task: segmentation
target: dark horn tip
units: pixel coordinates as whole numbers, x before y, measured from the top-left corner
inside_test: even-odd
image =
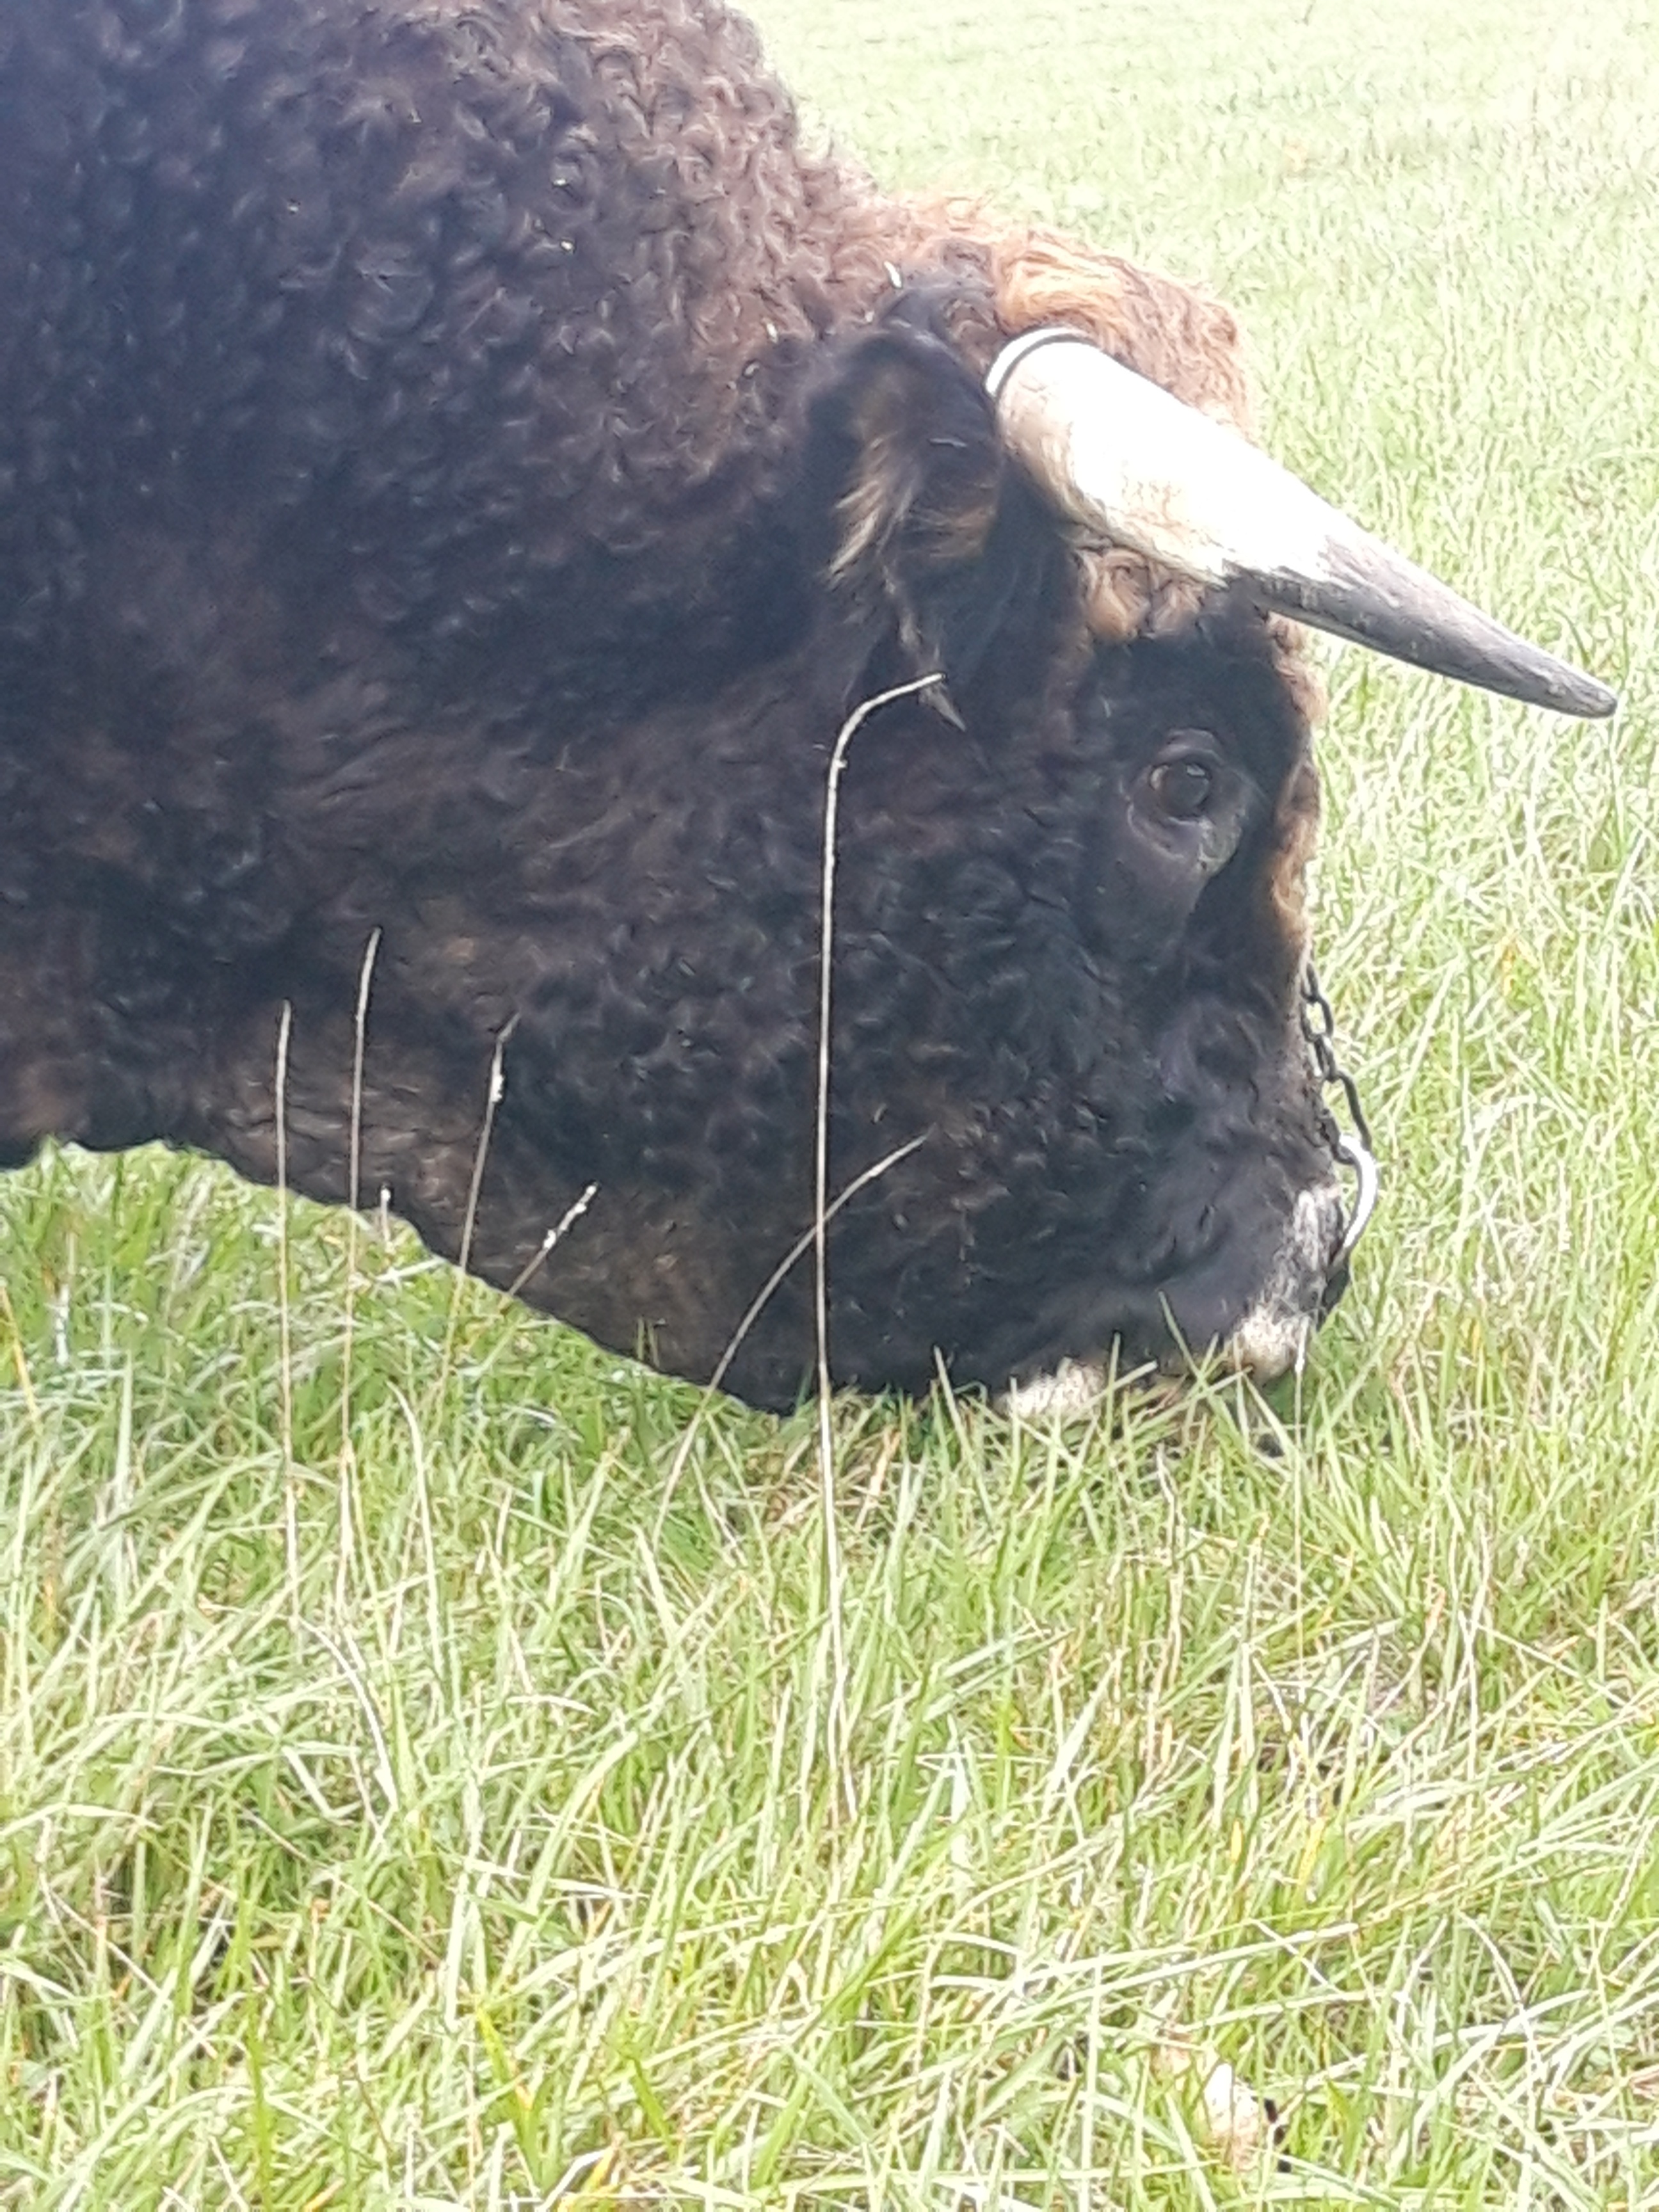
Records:
[[[1616,710],[1620,702],[1618,694],[1593,678],[1577,672],[1577,676],[1578,695],[1583,703],[1567,707],[1564,711],[1577,714],[1586,719],[1604,719],[1611,716]]]
[[[1531,705],[1585,720],[1607,719],[1617,709],[1619,696],[1596,678],[1534,647],[1533,657],[1501,671],[1463,679]]]
[[[1359,527],[1266,455],[1066,328],[1039,327],[1005,345],[987,378],[1006,436],[1064,514],[1085,527],[1090,542],[1127,544],[1206,586],[1224,580],[1243,584],[1264,605],[1429,672],[1542,708],[1589,720],[1608,717],[1619,704],[1612,690],[1497,623],[1433,575]],[[1073,434],[1081,422],[1112,425],[1109,436],[1079,460]],[[1014,372],[1046,350],[1048,357],[1028,381],[1014,382]]]
[[[1455,594],[1444,584],[1376,541],[1356,538],[1355,543],[1328,548],[1325,574],[1318,578],[1281,574],[1260,580],[1271,603],[1310,623],[1443,677],[1534,706],[1583,719],[1604,719],[1615,712],[1619,696],[1608,686],[1504,628]]]

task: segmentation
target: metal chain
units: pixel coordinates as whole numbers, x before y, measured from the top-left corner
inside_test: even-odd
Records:
[[[1334,1013],[1310,958],[1304,968],[1301,988],[1300,1024],[1314,1064],[1327,1139],[1337,1161],[1356,1176],[1355,1196],[1330,1273],[1326,1304],[1334,1303],[1347,1279],[1348,1263],[1375,1210],[1380,1179],[1370,1130],[1355,1081],[1336,1055]],[[1342,1090],[1352,1125],[1352,1134],[1344,1130],[1324,1095],[1334,1087]]]
[[[1322,1091],[1340,1087],[1356,1133],[1368,1151],[1374,1149],[1371,1133],[1354,1079],[1337,1057],[1334,1043],[1336,1027],[1333,1006],[1322,989],[1311,957],[1305,963],[1302,982],[1301,1028],[1312,1055]]]

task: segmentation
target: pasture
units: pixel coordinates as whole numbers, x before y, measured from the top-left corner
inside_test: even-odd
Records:
[[[1318,953],[1384,1158],[1384,1201],[1349,1295],[1292,1389],[1126,1404],[1086,1429],[1014,1428],[973,1401],[837,1406],[834,1544],[826,1544],[811,1411],[780,1424],[652,1377],[445,1271],[397,1229],[283,1202],[190,1160],[53,1154],[0,1183],[0,2204],[44,2208],[790,2207],[911,2212],[1307,2203],[1421,2208],[1659,2206],[1659,803],[1653,673],[1659,616],[1659,19],[1650,0],[1361,6],[1357,0],[761,0],[771,51],[815,116],[891,185],[964,187],[1210,284],[1249,325],[1276,453],[1474,599],[1622,690],[1612,725],[1570,723],[1333,649]],[[1277,2142],[1235,2158],[1205,2123],[1201,2085],[1217,2061],[1279,2110]]]

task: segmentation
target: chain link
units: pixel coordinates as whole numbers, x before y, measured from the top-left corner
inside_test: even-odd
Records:
[[[1335,1053],[1335,1016],[1310,958],[1304,968],[1301,988],[1300,1025],[1313,1061],[1326,1137],[1336,1160],[1356,1176],[1356,1193],[1327,1286],[1327,1305],[1334,1302],[1347,1278],[1348,1262],[1374,1212],[1379,1188],[1379,1172],[1374,1155],[1370,1131],[1354,1079]],[[1343,1129],[1325,1095],[1334,1088],[1342,1091],[1352,1126],[1352,1135]]]
[[[1354,1078],[1338,1058],[1335,1048],[1335,1018],[1332,1005],[1322,988],[1315,964],[1310,957],[1304,968],[1302,982],[1301,1028],[1312,1055],[1322,1091],[1341,1089],[1355,1131],[1368,1151],[1374,1150],[1371,1133]]]

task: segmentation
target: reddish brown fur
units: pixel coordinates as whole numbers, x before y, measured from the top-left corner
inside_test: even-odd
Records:
[[[985,369],[1007,339],[1047,324],[1070,325],[1185,402],[1249,435],[1255,412],[1242,336],[1232,312],[1194,287],[1039,226],[1006,220],[985,202],[962,197],[890,198],[836,156],[806,157],[786,115],[753,146],[757,89],[770,89],[753,33],[743,18],[709,9],[723,50],[712,68],[697,68],[684,5],[535,0],[516,26],[521,39],[538,25],[587,45],[613,113],[633,120],[641,147],[672,165],[682,204],[719,234],[717,289],[685,298],[685,324],[708,359],[736,366],[725,392],[736,396],[744,370],[786,337],[808,338],[831,323],[872,315],[898,278],[936,276],[951,283],[951,331],[967,356]],[[1091,629],[1106,643],[1178,630],[1196,611],[1197,592],[1141,556],[1121,550],[1081,553]],[[736,145],[742,149],[743,209],[721,219]],[[705,418],[711,447],[721,450],[734,425],[724,406]],[[428,0],[434,15],[456,15],[460,0]]]

